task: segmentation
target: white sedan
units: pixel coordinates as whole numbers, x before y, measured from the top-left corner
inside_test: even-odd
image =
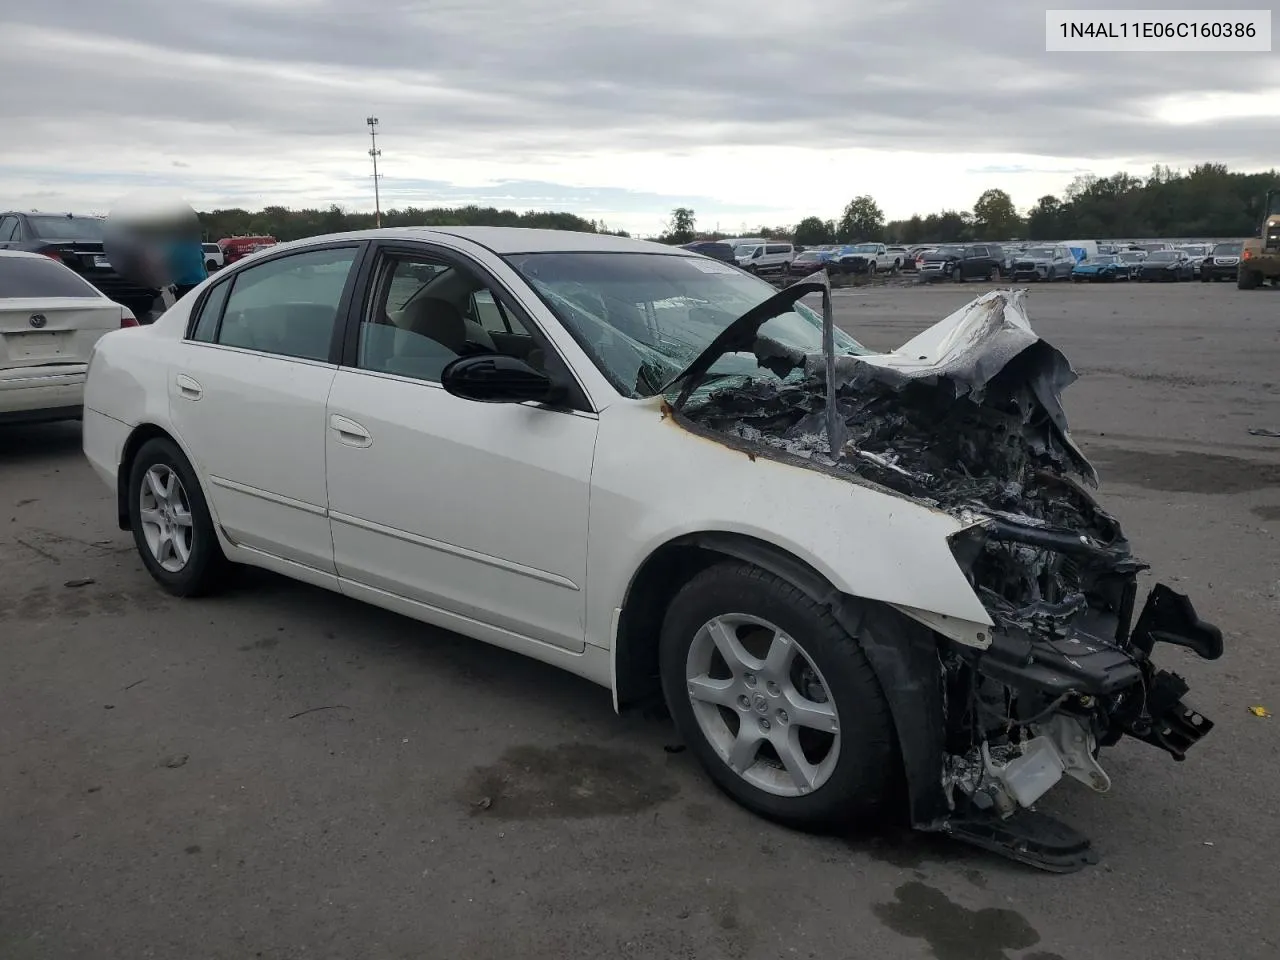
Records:
[[[1151,644],[1161,639],[1217,657],[1222,640],[1181,595],[1157,586],[1134,627],[1136,562],[1116,524],[1068,474],[1093,475],[1067,432],[1057,393],[1071,378],[1065,359],[1031,332],[1019,292],[990,292],[889,355],[872,355],[822,316],[799,301],[828,291],[816,276],[780,292],[735,268],[679,248],[608,236],[496,228],[416,228],[335,235],[279,246],[232,265],[191,292],[148,328],[100,340],[88,379],[83,441],[150,573],[167,590],[185,597],[215,589],[232,563],[266,568],[565,668],[611,689],[616,708],[661,696],[695,757],[720,787],[751,809],[792,824],[826,825],[872,815],[901,795],[910,821],[1058,871],[1090,861],[1088,841],[1025,810],[1063,775],[1106,790],[1095,748],[1129,734],[1180,756],[1213,726],[1180,700],[1185,684],[1151,665]]]
[[[0,250],[0,423],[47,421],[80,418],[87,362],[98,339],[107,332],[138,324],[130,309],[112,301],[68,267],[49,257],[27,252]]]

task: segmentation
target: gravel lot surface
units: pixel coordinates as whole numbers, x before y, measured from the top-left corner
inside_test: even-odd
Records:
[[[1189,677],[1194,701],[1218,726],[1184,763],[1130,741],[1103,755],[1115,788],[1101,797],[1072,782],[1051,792],[1043,805],[1092,837],[1104,861],[1074,876],[1049,876],[946,841],[902,832],[825,838],[796,834],[750,816],[713,790],[661,718],[614,716],[607,692],[555,670],[272,575],[250,573],[232,593],[208,601],[174,601],[152,584],[79,450],[78,424],[0,430],[0,958],[24,958],[779,958],[990,960],[1269,958],[1279,953],[1280,720],[1253,716],[1253,704],[1280,712],[1280,540],[1280,440],[1250,435],[1251,426],[1280,430],[1280,291],[1197,284],[1032,287],[1029,312],[1038,330],[1068,353],[1082,378],[1065,397],[1076,435],[1102,473],[1104,502],[1122,519],[1138,552],[1228,634],[1228,655],[1212,664],[1169,648],[1160,661]],[[836,293],[840,324],[871,347],[893,347],[986,287],[867,288]]]

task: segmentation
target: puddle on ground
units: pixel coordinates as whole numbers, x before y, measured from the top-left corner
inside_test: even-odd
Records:
[[[660,766],[643,752],[607,748],[594,744],[567,743],[550,748],[519,746],[508,749],[495,764],[474,769],[461,796],[474,815],[508,819],[559,819],[631,814],[657,805],[675,796],[679,789]]]
[[[1280,463],[1188,451],[1166,452],[1144,451],[1094,447],[1089,452],[1103,483],[1123,483],[1161,492],[1216,494],[1235,494],[1266,489],[1280,485]]]
[[[924,883],[912,881],[896,888],[896,902],[872,904],[873,911],[884,924],[902,936],[924,940],[937,960],[1011,960],[1007,952],[1024,950],[1039,943],[1041,937],[1018,912],[1009,909],[991,908],[972,910],[951,902],[944,893]],[[1052,954],[1038,954],[1038,960],[1050,960]]]
[[[1280,521],[1280,505],[1263,505],[1254,507],[1251,512],[1265,521]]]

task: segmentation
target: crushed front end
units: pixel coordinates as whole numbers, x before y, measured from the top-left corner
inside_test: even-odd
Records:
[[[1070,438],[1060,398],[1075,376],[1064,356],[1033,333],[1025,317],[1022,292],[997,291],[980,298],[890,355],[804,357],[763,339],[754,344],[758,361],[779,376],[711,391],[684,412],[689,420],[738,444],[750,443],[787,460],[870,484],[955,517],[965,526],[949,539],[952,553],[991,619],[990,631],[974,644],[935,635],[941,724],[928,747],[937,780],[911,790],[934,793],[911,807],[916,827],[944,832],[1041,868],[1067,872],[1094,861],[1088,840],[1033,809],[1037,801],[1065,775],[1103,793],[1111,786],[1097,752],[1127,735],[1160,748],[1178,760],[1213,727],[1208,719],[1184,700],[1188,685],[1176,674],[1156,667],[1151,655],[1157,642],[1186,647],[1211,660],[1223,653],[1221,632],[1198,618],[1188,598],[1158,583],[1138,610],[1138,575],[1147,565],[1134,557],[1118,522],[1098,505],[1083,484],[1096,485],[1094,470]]]

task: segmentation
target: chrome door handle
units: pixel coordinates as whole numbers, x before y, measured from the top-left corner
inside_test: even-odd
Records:
[[[342,416],[332,415],[330,419],[330,426],[337,434],[340,441],[351,446],[362,447],[369,447],[372,443],[372,438],[366,429],[356,422]]]
[[[198,382],[186,375],[182,374],[178,374],[175,378],[175,383],[181,396],[187,399],[194,400],[199,400],[203,394],[202,388]]]

